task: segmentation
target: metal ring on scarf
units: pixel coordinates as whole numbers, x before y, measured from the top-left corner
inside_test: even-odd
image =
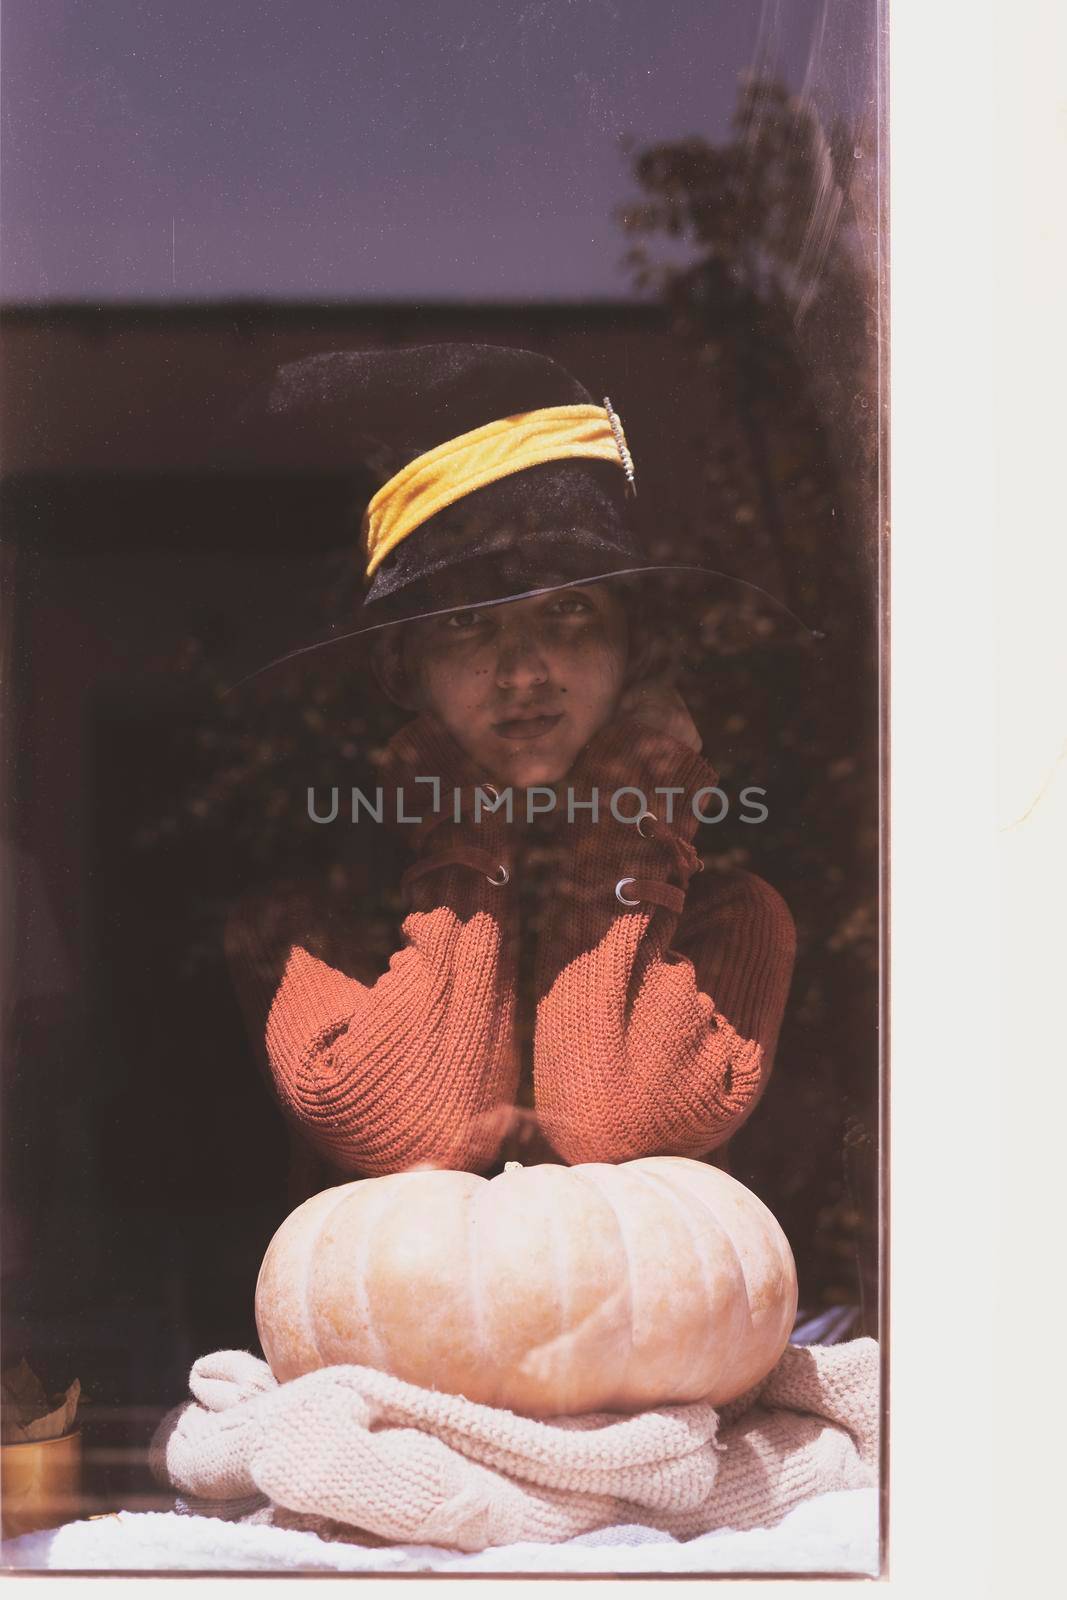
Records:
[[[624,885],[634,884],[636,879],[629,877],[624,877],[618,881],[615,887],[615,895],[620,904],[630,907],[640,906],[641,901],[627,898],[621,892]]]

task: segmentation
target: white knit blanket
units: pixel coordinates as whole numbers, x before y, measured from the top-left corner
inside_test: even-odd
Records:
[[[266,1534],[315,1539],[316,1565],[385,1570],[408,1563],[441,1565],[461,1551],[506,1563],[486,1570],[590,1570],[580,1551],[607,1538],[611,1551],[654,1540],[668,1570],[736,1570],[728,1566],[693,1567],[689,1561],[719,1558],[688,1546],[728,1528],[731,1538],[772,1531],[815,1501],[865,1502],[867,1565],[841,1567],[824,1547],[822,1567],[775,1563],[763,1570],[871,1570],[870,1531],[877,1466],[879,1395],[878,1346],[867,1338],[833,1346],[789,1346],[769,1377],[719,1412],[704,1404],[666,1406],[633,1416],[603,1413],[538,1421],[412,1385],[360,1366],[331,1366],[279,1386],[265,1363],[246,1351],[222,1351],[195,1362],[189,1378],[194,1398],[166,1415],[152,1442],[151,1461],[156,1478],[178,1490],[186,1522],[215,1523],[212,1540],[253,1536],[243,1556],[252,1557]],[[171,1540],[162,1523],[178,1524],[180,1514],[123,1515],[79,1528],[127,1528],[127,1538]],[[561,1546],[579,1563],[572,1569],[557,1564]],[[853,1539],[846,1539],[846,1561],[863,1554]]]

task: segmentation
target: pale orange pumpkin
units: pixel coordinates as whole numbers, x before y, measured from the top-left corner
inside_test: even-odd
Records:
[[[425,1170],[349,1182],[314,1195],[289,1215],[269,1244],[256,1284],[255,1313],[262,1349],[280,1383],[329,1364],[359,1363],[419,1385],[535,1417],[605,1410],[630,1412],[658,1405],[706,1399],[719,1406],[745,1391],[774,1367],[789,1339],[798,1298],[791,1248],[771,1211],[742,1184],[713,1166],[679,1157],[651,1157],[618,1164],[510,1166],[490,1180],[466,1172]]]

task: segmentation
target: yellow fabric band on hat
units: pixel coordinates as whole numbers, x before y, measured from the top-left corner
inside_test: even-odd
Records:
[[[362,520],[367,578],[399,543],[426,520],[473,491],[513,473],[550,461],[579,457],[601,459],[622,467],[624,463],[606,409],[590,404],[576,404],[535,410],[503,418],[455,437],[416,458],[384,484],[370,501]]]

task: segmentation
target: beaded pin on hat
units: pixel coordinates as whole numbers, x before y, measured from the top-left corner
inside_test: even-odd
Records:
[[[603,405],[608,416],[608,420],[614,435],[631,494],[636,497],[635,475],[632,457],[627,444],[621,420],[613,407],[609,397],[604,396]]]

